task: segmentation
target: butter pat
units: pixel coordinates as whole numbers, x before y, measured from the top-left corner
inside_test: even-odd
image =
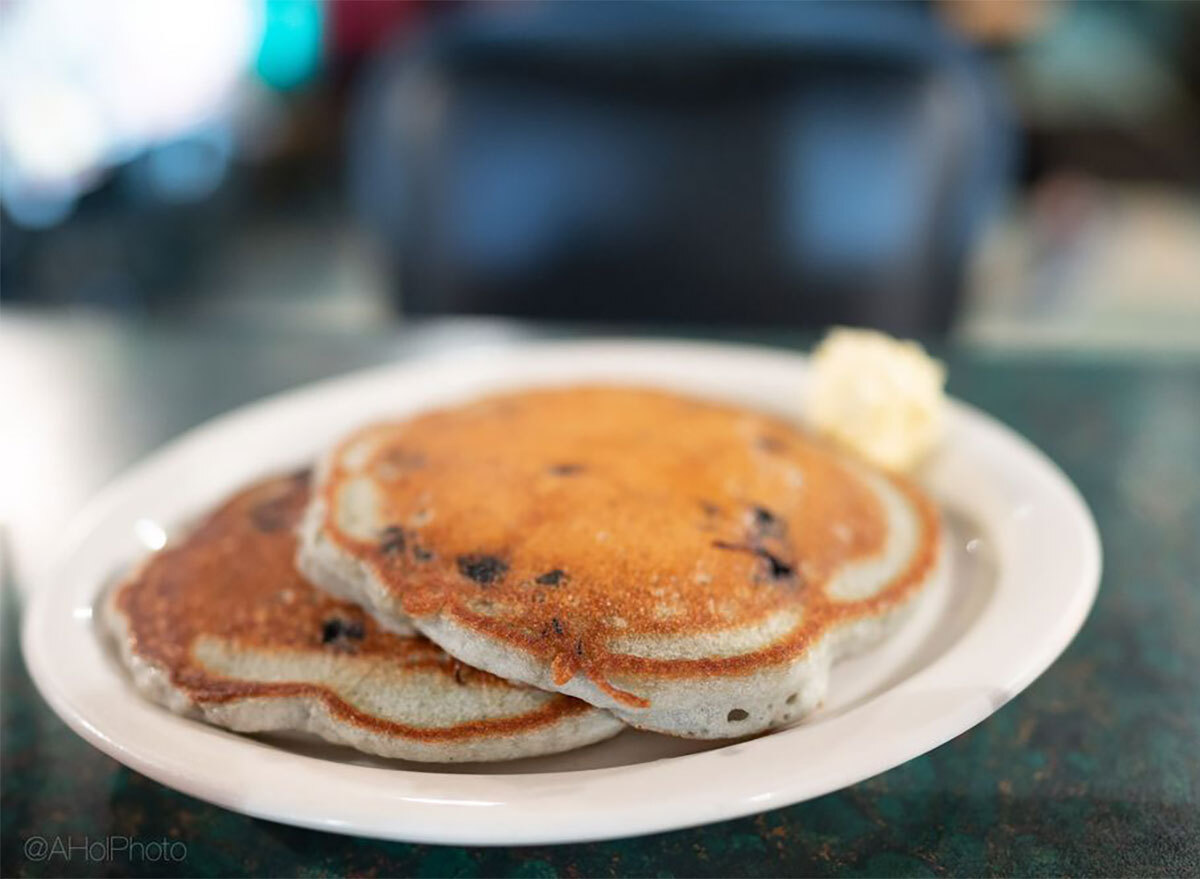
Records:
[[[836,328],[812,352],[812,378],[807,405],[808,420],[820,432],[877,465],[892,471],[910,470],[937,445],[943,433],[945,368],[914,341],[901,341],[876,331]]]

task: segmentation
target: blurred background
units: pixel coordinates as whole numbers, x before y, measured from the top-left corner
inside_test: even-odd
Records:
[[[321,2],[317,0],[104,0],[3,0],[0,4],[0,293],[5,309],[233,328],[290,327],[352,333],[423,315],[503,315],[612,323],[818,327],[841,321],[985,345],[1200,350],[1200,4],[1052,2],[776,3]]]

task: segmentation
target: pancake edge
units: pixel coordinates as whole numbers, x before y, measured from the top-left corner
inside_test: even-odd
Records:
[[[374,730],[335,715],[320,690],[337,699],[341,698],[333,688],[313,683],[314,692],[297,695],[249,694],[220,701],[199,700],[186,688],[175,685],[168,669],[136,652],[126,614],[117,606],[117,596],[132,580],[126,577],[111,587],[104,596],[101,611],[104,633],[110,638],[137,691],[147,699],[183,717],[201,721],[239,733],[298,732],[313,735],[329,743],[386,758],[425,763],[497,762],[567,752],[613,737],[626,727],[613,714],[589,705],[582,711],[555,718],[526,730],[495,736],[465,734],[450,740],[430,741]]]
[[[456,659],[506,679],[571,696],[608,711],[633,728],[686,738],[717,739],[754,735],[798,720],[818,709],[825,701],[833,664],[884,642],[902,626],[934,584],[949,576],[950,563],[945,525],[935,513],[933,562],[908,592],[879,611],[824,630],[804,650],[788,659],[740,673],[715,675],[612,673],[606,682],[619,690],[636,693],[651,704],[647,707],[631,707],[582,674],[556,685],[551,668],[529,654],[438,614],[402,618]],[[389,614],[398,601],[370,567],[321,535],[325,512],[319,488],[302,522],[298,553],[301,569],[316,586],[361,605],[375,616]],[[354,579],[329,582],[329,573],[355,567]],[[319,551],[324,557],[318,563],[304,556]],[[328,562],[334,556],[344,556],[340,562]],[[735,712],[747,715],[734,721]]]
[[[823,630],[807,648],[789,661],[778,662],[743,674],[711,675],[615,673],[608,676],[609,685],[636,694],[650,702],[647,708],[629,707],[580,674],[561,685],[555,685],[552,671],[523,651],[438,615],[412,618],[414,623],[426,636],[461,661],[502,677],[569,695],[609,711],[633,728],[693,739],[723,739],[763,733],[804,718],[821,707],[827,695],[833,666],[839,661],[868,651],[888,639],[906,623],[935,585],[949,576],[949,552],[943,539],[927,575],[909,594],[878,612]],[[746,716],[733,719],[739,710]]]
[[[420,634],[398,600],[381,584],[368,563],[345,553],[323,534],[323,526],[327,513],[327,506],[321,492],[314,491],[297,527],[297,546],[294,564],[298,572],[313,585],[334,597],[357,604],[386,631],[401,635]],[[324,482],[323,465],[314,475],[314,486]]]

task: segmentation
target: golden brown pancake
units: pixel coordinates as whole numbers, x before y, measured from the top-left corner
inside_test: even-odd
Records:
[[[217,509],[180,543],[153,556],[112,596],[110,617],[121,638],[124,655],[144,689],[176,709],[198,711],[211,721],[240,730],[307,729],[331,740],[388,756],[437,761],[501,759],[563,750],[612,735],[620,722],[580,701],[510,683],[460,663],[421,636],[401,636],[384,630],[357,606],[333,598],[309,585],[294,569],[295,527],[310,495],[308,473],[265,480],[241,492]]]
[[[560,690],[613,710],[634,725],[686,735],[725,736],[758,730],[796,717],[821,700],[830,661],[847,647],[876,638],[929,580],[938,558],[939,522],[932,504],[909,482],[884,475],[816,441],[789,422],[753,411],[653,390],[607,387],[573,387],[506,394],[360,431],[338,446],[323,467],[317,500],[306,521],[301,563],[318,584],[351,596],[398,623],[405,617],[457,657],[510,678]]]

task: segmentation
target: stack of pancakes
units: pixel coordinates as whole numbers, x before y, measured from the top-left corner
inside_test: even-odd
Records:
[[[799,718],[821,704],[834,660],[885,637],[937,573],[941,527],[933,505],[913,486],[826,446],[791,423],[754,411],[653,390],[614,387],[573,387],[508,393],[363,429],[346,438],[310,472],[266,479],[237,493],[180,541],[153,556],[110,594],[107,617],[140,690],[171,708],[240,731],[302,730],[376,754],[425,761],[497,760],[569,750],[612,736],[626,725],[689,738],[728,738],[757,733]]]

